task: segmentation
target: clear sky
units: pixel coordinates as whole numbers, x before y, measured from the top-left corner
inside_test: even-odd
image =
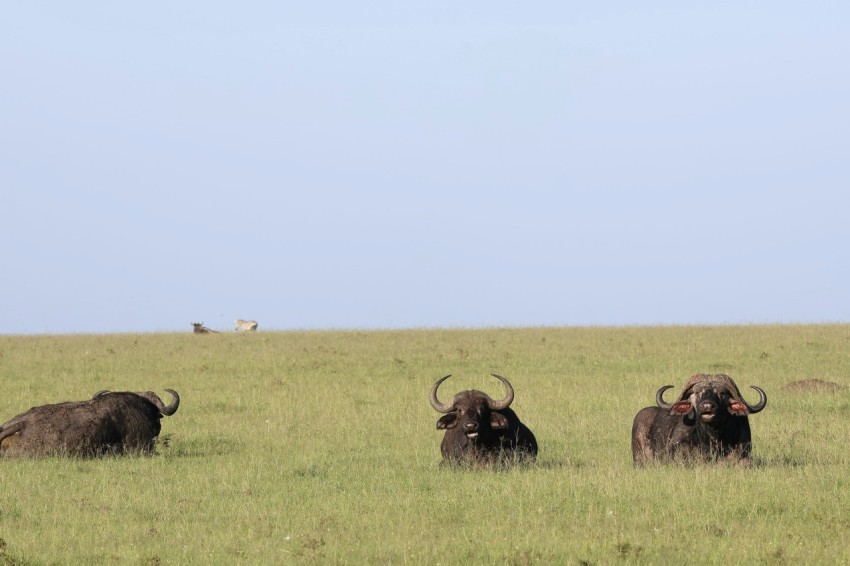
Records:
[[[0,334],[188,331],[194,321],[229,331],[235,318],[257,319],[261,329],[285,329],[829,322],[850,322],[850,2],[521,2],[261,1],[7,2],[0,9]]]

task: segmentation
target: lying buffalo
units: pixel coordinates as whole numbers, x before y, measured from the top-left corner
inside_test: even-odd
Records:
[[[664,402],[663,393],[674,386],[668,385],[660,388],[656,394],[657,406],[644,408],[635,415],[632,431],[632,451],[635,465],[640,465],[650,460],[666,458],[695,458],[703,460],[713,460],[724,458],[730,461],[746,464],[750,463],[751,436],[748,415],[759,412],[766,406],[767,396],[760,387],[750,386],[759,393],[760,400],[754,407],[744,401],[738,388],[732,378],[724,374],[697,374],[690,378],[676,401],[671,404]]]
[[[179,396],[175,390],[164,389],[172,395],[172,401],[167,406],[154,392],[119,392],[99,391],[90,401],[68,402],[35,407],[13,418],[0,426],[0,457],[24,457],[60,454],[81,457],[94,457],[107,454],[144,453],[153,451],[155,438],[159,435],[161,428],[160,420],[163,415],[169,416],[175,413],[179,405]]]
[[[437,395],[438,388],[450,375],[441,378],[433,385],[430,395],[430,403],[435,410],[446,414],[437,421],[437,429],[446,431],[441,444],[441,450],[444,462],[491,463],[505,463],[517,460],[534,459],[538,451],[536,439],[528,427],[521,422],[513,410],[509,408],[514,398],[514,390],[508,380],[496,374],[491,374],[503,383],[507,391],[506,396],[501,401],[494,401],[488,394],[475,390],[462,391],[456,394],[450,403],[444,404],[439,401]]]

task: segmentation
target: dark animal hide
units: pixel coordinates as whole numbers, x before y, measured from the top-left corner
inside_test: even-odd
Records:
[[[437,421],[437,429],[446,431],[440,446],[444,462],[476,464],[502,464],[535,459],[538,451],[536,439],[530,429],[521,422],[513,410],[509,408],[514,396],[514,391],[508,380],[498,375],[491,374],[504,383],[507,390],[506,398],[496,402],[485,393],[475,390],[467,390],[456,394],[449,404],[441,403],[437,397],[437,389],[449,376],[443,377],[433,385],[430,397],[432,408],[446,414]]]
[[[753,407],[745,402],[732,378],[724,374],[696,374],[689,379],[676,402],[670,404],[663,402],[663,394],[671,385],[662,387],[656,394],[656,406],[643,408],[634,418],[632,432],[632,448],[634,465],[642,465],[648,461],[674,458],[681,459],[716,460],[721,458],[746,465],[750,463],[751,433],[748,416],[762,410],[766,405],[767,397],[762,389],[752,386],[760,395],[760,402]]]
[[[174,390],[166,389],[174,398],[168,406],[153,392],[116,392],[100,391],[89,401],[67,402],[35,407],[9,420],[0,427],[0,457],[35,457],[56,454],[61,454],[82,457],[94,457],[106,454],[119,454],[137,452],[145,453],[153,450],[155,438],[159,435],[161,428],[160,420],[163,415],[173,415],[179,405],[179,396]]]

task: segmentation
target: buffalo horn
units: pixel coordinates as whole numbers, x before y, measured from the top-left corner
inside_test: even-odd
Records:
[[[150,391],[137,394],[152,402],[162,414],[166,416],[174,415],[179,405],[180,399],[176,391],[166,388],[165,391],[169,392],[172,396],[172,400],[169,405],[165,405],[158,395]]]
[[[744,403],[747,407],[751,413],[756,413],[760,411],[765,408],[767,401],[767,397],[765,392],[760,388],[756,386],[751,385],[750,387],[757,391],[759,394],[760,398],[759,402],[755,405],[750,405],[744,401]]]
[[[767,401],[766,393],[759,387],[751,385],[750,387],[756,390],[759,394],[759,402],[753,406],[749,404],[745,401],[733,380],[727,376],[724,375],[726,385],[730,393],[735,400],[742,402],[747,408],[751,414],[759,412],[765,408]]]
[[[169,416],[174,414],[178,408],[180,400],[178,393],[175,390],[167,388],[164,390],[172,395],[172,401],[166,406],[157,405],[161,413],[166,416]]]
[[[437,398],[437,391],[442,382],[449,378],[452,374],[449,374],[436,381],[431,390],[430,395],[430,402],[432,407],[437,411],[441,413],[450,413],[453,409],[453,405],[441,403]]]
[[[494,377],[500,380],[505,385],[506,391],[506,396],[500,401],[495,401],[488,396],[487,399],[488,407],[493,411],[503,410],[509,407],[514,398],[514,391],[509,381],[505,378],[496,374],[490,374]]]
[[[671,410],[674,404],[666,403],[663,399],[663,395],[665,391],[674,387],[673,385],[665,385],[658,390],[656,394],[656,400],[657,406],[665,410]]]

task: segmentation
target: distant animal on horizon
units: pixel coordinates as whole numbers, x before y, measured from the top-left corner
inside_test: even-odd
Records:
[[[218,331],[213,330],[203,325],[203,323],[194,322],[192,323],[193,329],[193,333],[197,334],[218,333]]]
[[[257,321],[253,320],[249,320],[235,319],[235,329],[237,332],[246,331],[256,331],[258,326]]]
[[[153,392],[121,392],[99,391],[90,400],[36,406],[0,425],[0,458],[33,457],[52,455],[64,455],[78,457],[95,457],[114,454],[139,453],[149,453],[153,451],[156,438],[161,430],[161,417],[174,415],[181,401],[177,392],[171,389],[164,389],[172,395],[172,401],[167,405]]]
[[[502,464],[525,460],[532,461],[537,457],[538,445],[532,432],[509,407],[514,399],[514,390],[507,378],[494,374],[490,374],[503,383],[506,389],[506,396],[497,402],[488,395],[478,390],[462,391],[454,395],[450,403],[440,403],[437,392],[440,386],[450,375],[437,380],[430,391],[430,403],[435,410],[445,415],[437,420],[436,429],[446,430],[440,447],[444,463]]]
[[[632,430],[632,448],[634,465],[641,465],[651,460],[680,459],[718,460],[722,458],[728,461],[746,465],[750,464],[751,434],[748,416],[759,412],[765,408],[767,401],[766,393],[759,387],[751,386],[761,396],[757,405],[750,405],[743,399],[737,386],[730,376],[723,374],[696,374],[689,379],[675,402],[671,404],[663,401],[663,393],[673,385],[662,386],[656,393],[656,406],[641,409],[634,418]]]

